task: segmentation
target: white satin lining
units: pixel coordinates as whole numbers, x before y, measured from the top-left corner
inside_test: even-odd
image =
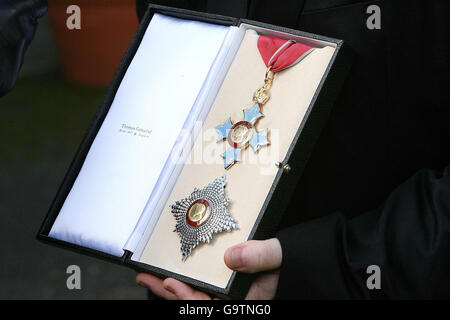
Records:
[[[211,68],[221,48],[230,27],[180,19],[154,14],[139,47],[122,81],[109,111],[91,147],[80,172],[48,236],[61,240],[104,252],[115,256],[122,256],[124,247],[132,234],[153,191],[158,195],[158,183],[165,184],[173,169],[167,165],[170,155],[177,142],[181,141],[180,134],[184,126],[196,120],[199,115],[199,111],[191,112],[209,75]],[[152,130],[148,139],[119,131],[124,125]]]

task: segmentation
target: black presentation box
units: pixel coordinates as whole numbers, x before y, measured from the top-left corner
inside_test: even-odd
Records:
[[[118,89],[130,64],[138,49],[145,32],[155,13],[183,19],[198,21],[226,26],[238,26],[246,24],[266,29],[333,44],[335,50],[329,62],[284,159],[280,162],[274,180],[250,233],[248,239],[266,239],[273,236],[276,231],[282,213],[286,208],[295,187],[299,179],[341,88],[350,67],[351,55],[342,40],[335,39],[254,21],[154,5],[149,5],[131,44],[117,71],[104,99],[97,112],[68,170],[38,233],[38,239],[46,243],[55,245],[81,253],[113,262],[162,277],[171,277],[185,282],[201,290],[219,297],[237,299],[244,298],[254,276],[233,272],[225,288],[220,287],[173,272],[147,264],[131,260],[132,253],[125,250],[123,256],[119,257],[78,245],[55,239],[49,236],[50,231],[81,169],[93,142],[109,110]]]

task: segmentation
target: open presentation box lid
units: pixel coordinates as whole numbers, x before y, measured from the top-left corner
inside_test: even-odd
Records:
[[[178,21],[195,21],[212,26],[210,36],[224,32],[219,26],[233,30],[233,35],[227,29],[225,39],[230,41],[225,53],[223,42],[217,47],[219,53],[211,55],[215,57],[213,65],[208,67],[206,79],[183,79],[179,81],[199,81],[201,89],[196,90],[205,93],[202,101],[196,94],[193,97],[194,104],[201,104],[201,110],[207,115],[221,106],[216,100],[221,98],[220,90],[226,90],[227,72],[233,68],[234,59],[239,56],[240,45],[249,29],[267,35],[299,39],[317,46],[329,46],[332,49],[310,96],[307,100],[302,116],[295,128],[291,128],[292,134],[275,171],[271,177],[269,187],[264,192],[253,220],[245,228],[240,240],[265,239],[274,235],[282,214],[290,201],[294,189],[338,95],[350,66],[351,55],[344,44],[344,41],[253,21],[160,6],[150,5],[125,56],[73,160],[39,231],[38,240],[164,277],[171,277],[185,282],[201,290],[221,297],[244,298],[254,276],[234,272],[225,273],[227,277],[214,281],[214,275],[210,277],[195,276],[196,267],[193,263],[189,272],[179,271],[182,263],[172,268],[159,261],[143,260],[147,253],[144,243],[157,241],[149,238],[153,236],[152,230],[158,229],[159,218],[154,219],[153,229],[148,227],[152,219],[143,219],[140,210],[122,225],[128,225],[131,231],[125,231],[126,244],[119,234],[110,230],[99,230],[99,225],[108,226],[105,220],[99,220],[97,225],[95,219],[107,219],[100,211],[95,217],[87,217],[88,221],[93,221],[89,227],[91,232],[111,237],[112,243],[104,247],[92,241],[93,245],[87,245],[83,242],[89,235],[72,241],[55,235],[53,230],[56,221],[62,220],[62,213],[75,219],[65,224],[76,229],[77,211],[74,208],[71,216],[67,214],[68,202],[75,202],[81,198],[73,200],[76,187],[86,193],[80,180],[90,179],[85,167],[94,156],[93,148],[104,150],[107,143],[98,148],[99,140],[104,141],[105,127],[109,127],[113,111],[131,112],[133,103],[142,105],[144,100],[133,99],[131,96],[141,97],[143,79],[133,82],[132,70],[141,70],[152,64],[146,57],[156,50],[149,44],[149,33],[163,33],[161,38],[166,38],[165,31],[173,27],[160,22],[159,28],[150,29],[150,23],[156,24],[156,19],[177,19],[173,30],[180,28]],[[151,97],[151,83],[145,89],[150,91],[150,96],[142,96],[142,99],[150,99],[147,108],[154,97]],[[167,198],[176,187],[177,178],[170,189],[166,187]],[[103,196],[89,191],[87,195],[97,199]],[[213,78],[210,71],[216,64],[220,64]],[[189,59],[189,52],[179,54],[180,59]],[[183,177],[183,163],[179,171],[173,170]],[[112,227],[123,222],[120,216]],[[220,63],[217,60],[223,50],[223,58]],[[250,83],[252,91],[259,83]],[[168,243],[160,244],[163,251]],[[164,124],[170,120],[157,119]],[[89,182],[89,186],[103,181]],[[144,134],[154,129],[143,129]],[[144,64],[137,65],[140,58]],[[200,32],[196,29],[186,32]],[[166,202],[158,200],[166,207]],[[81,221],[83,213],[79,211]],[[212,39],[210,46],[215,46]],[[177,94],[169,90],[171,95]],[[72,206],[78,210],[77,204]],[[147,191],[147,198],[151,192]]]

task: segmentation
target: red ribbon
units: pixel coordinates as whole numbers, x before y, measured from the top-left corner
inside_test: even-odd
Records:
[[[298,43],[292,40],[288,40],[270,36],[259,36],[257,44],[260,53],[264,62],[268,68],[271,67],[271,72],[277,72],[290,67],[298,63],[307,55],[314,50],[314,47],[301,43]]]

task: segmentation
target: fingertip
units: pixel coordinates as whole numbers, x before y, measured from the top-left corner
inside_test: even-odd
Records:
[[[227,249],[224,255],[224,260],[226,265],[231,269],[238,271],[243,271],[241,270],[244,266],[245,268],[244,257],[244,253],[246,245],[246,243],[242,243]]]
[[[168,290],[164,288],[163,281],[163,280],[155,276],[145,273],[141,273],[136,276],[136,280],[137,284],[152,291],[155,294],[165,299],[173,300],[177,299],[177,296]]]
[[[236,271],[250,273],[272,270],[280,267],[282,258],[281,246],[278,240],[274,238],[267,240],[251,240],[237,245],[230,248],[225,252],[224,257],[225,264],[231,269]]]
[[[170,278],[165,278],[167,279],[163,280],[162,284],[164,288],[165,289],[170,292],[176,295],[177,295],[177,287],[179,287],[182,283],[174,279]]]
[[[150,288],[152,284],[157,278],[151,275],[144,273],[139,273],[136,277],[136,283],[141,286],[148,288]]]
[[[176,280],[172,278],[167,278],[162,283],[164,288],[168,291],[175,295],[178,299],[187,300],[210,300],[210,297],[207,295],[194,289],[188,285],[180,281]]]
[[[231,257],[233,247],[229,247],[225,252],[224,257],[224,261],[227,266],[232,269],[233,269],[232,259],[232,255]]]

